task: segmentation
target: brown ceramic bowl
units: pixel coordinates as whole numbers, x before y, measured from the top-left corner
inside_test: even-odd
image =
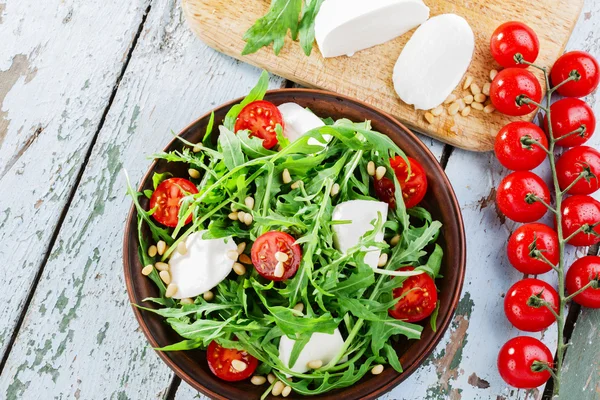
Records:
[[[438,243],[445,249],[441,273],[445,277],[436,281],[440,291],[439,298],[441,302],[437,323],[437,331],[433,332],[427,319],[420,341],[399,340],[395,347],[405,372],[400,375],[391,368],[386,368],[382,374],[375,376],[368,374],[353,386],[312,397],[314,399],[343,400],[358,399],[374,399],[389,391],[413,373],[429,355],[442,337],[450,322],[457,305],[464,278],[466,258],[464,229],[461,213],[453,190],[444,172],[435,158],[423,143],[405,127],[389,115],[357,100],[324,91],[301,89],[286,89],[268,92],[266,99],[276,104],[295,102],[323,117],[346,118],[355,121],[370,120],[374,129],[387,135],[410,156],[418,160],[427,172],[429,188],[422,205],[430,211],[434,219],[441,221],[444,225]],[[258,399],[267,386],[256,387],[249,382],[229,383],[216,378],[210,371],[207,365],[204,350],[175,352],[158,352],[159,356],[180,377],[200,392],[214,399]],[[157,296],[158,292],[153,283],[140,273],[142,266],[138,258],[138,246],[135,211],[132,206],[126,223],[124,242],[124,271],[129,297],[132,303],[141,304],[143,298]],[[152,347],[162,347],[182,340],[159,316],[133,307],[133,312]],[[151,179],[153,172],[171,171],[175,176],[186,176],[186,169],[183,165],[169,164],[162,160],[152,164],[140,186],[139,191],[152,188]],[[183,130],[179,135],[191,142],[198,142],[204,133],[210,114],[206,114]],[[216,121],[222,121],[230,107],[241,100],[237,99],[214,110]],[[166,151],[182,148],[181,141],[174,140],[167,146]],[[141,197],[142,206],[147,207],[147,200]],[[302,396],[292,394],[289,398],[301,398]],[[151,304],[144,305],[148,307],[155,307]]]

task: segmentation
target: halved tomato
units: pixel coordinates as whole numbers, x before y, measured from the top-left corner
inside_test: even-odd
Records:
[[[398,288],[394,289],[393,294],[394,298],[400,298],[393,308],[389,309],[388,312],[391,317],[408,322],[418,322],[430,316],[436,308],[438,296],[434,280],[426,273],[409,277],[403,282],[403,286]],[[399,271],[411,271],[416,268],[408,266],[399,269]]]
[[[235,132],[242,130],[250,130],[250,136],[256,137],[263,140],[263,146],[267,149],[273,148],[278,142],[275,129],[278,123],[284,129],[284,120],[279,110],[275,104],[264,100],[251,102],[243,108],[239,114],[234,127]]]
[[[290,278],[295,275],[300,263],[302,255],[301,247],[295,243],[296,239],[284,232],[276,231],[270,231],[257,238],[252,247],[251,252],[252,261],[258,273],[265,278],[274,281],[283,281]],[[278,270],[278,257],[285,261],[281,261],[284,270]],[[284,256],[276,254],[281,252]]]
[[[169,227],[176,227],[178,224],[178,216],[180,208],[180,203],[183,197],[190,194],[194,194],[198,193],[197,187],[189,180],[181,178],[170,178],[160,183],[152,195],[150,201],[150,209],[156,209],[151,216],[159,223]],[[186,221],[186,224],[191,223],[192,217],[191,214]]]
[[[216,341],[212,341],[207,348],[207,360],[210,370],[218,377],[226,381],[240,381],[246,379],[252,375],[258,366],[258,360],[254,357],[246,352],[235,349],[230,349],[220,346]]]

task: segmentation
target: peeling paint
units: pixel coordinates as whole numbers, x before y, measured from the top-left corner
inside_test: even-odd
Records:
[[[109,321],[105,322],[105,323],[103,328],[101,328],[97,335],[97,339],[96,341],[98,345],[102,345],[106,335],[106,333],[109,327]]]
[[[468,381],[468,383],[473,386],[480,389],[486,389],[490,387],[490,383],[487,381],[483,379],[479,378],[475,372],[474,372],[469,376]]]
[[[2,3],[1,5],[0,3],[0,24],[4,23],[3,22],[3,14],[6,8],[6,4]]]

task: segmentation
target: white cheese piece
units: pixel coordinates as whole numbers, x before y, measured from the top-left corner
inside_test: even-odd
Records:
[[[430,19],[419,27],[405,46],[396,63],[393,74],[393,81],[396,92],[402,100],[418,109],[427,110],[435,108],[442,103],[460,82],[472,59],[474,48],[474,34],[467,21],[463,18],[454,14],[443,14]]]
[[[326,126],[321,119],[310,111],[295,103],[290,102],[279,105],[278,108],[282,115],[285,127],[283,133],[284,136],[290,140],[290,142],[294,142],[306,133],[314,129]],[[311,145],[320,145],[324,147],[325,145],[314,138],[310,138],[307,143]],[[327,135],[322,135],[327,141],[331,140],[331,136]]]
[[[420,0],[328,0],[323,3],[315,20],[315,37],[323,57],[335,57],[343,55],[351,55],[355,52],[381,44],[400,36],[424,22],[429,18],[429,8]]]
[[[333,225],[334,235],[334,244],[338,250],[344,253],[359,243],[361,238],[368,232],[374,229],[373,224],[377,219],[379,213],[384,222],[387,220],[388,208],[388,204],[384,202],[365,200],[352,200],[338,204],[333,210],[332,220],[350,220],[351,224],[345,224]],[[380,251],[374,247],[366,250],[372,250],[367,253],[363,261],[372,268],[377,268]],[[375,236],[375,240],[382,243],[384,239],[384,232],[382,228]]]
[[[232,238],[211,239],[205,240],[201,238],[205,231],[199,231],[188,236],[185,241],[187,251],[184,256],[177,251],[174,251],[169,262],[172,283],[176,284],[178,289],[173,298],[179,299],[197,296],[213,288],[227,277],[232,270],[233,262],[226,254],[229,250],[237,250],[237,246]]]
[[[330,362],[341,350],[344,344],[344,340],[339,330],[336,328],[333,334],[329,334],[316,332],[312,334],[311,338],[300,353],[298,358],[294,365],[290,369],[295,372],[300,373],[306,372],[310,369],[306,366],[310,361],[321,360],[324,366]],[[279,358],[286,367],[289,367],[290,356],[295,343],[295,341],[290,339],[286,336],[282,336],[280,340],[279,349]],[[347,356],[341,359],[340,362],[347,362]]]

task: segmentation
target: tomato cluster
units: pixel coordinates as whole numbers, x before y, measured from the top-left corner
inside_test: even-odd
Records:
[[[497,190],[496,200],[499,210],[508,218],[523,224],[510,236],[507,248],[508,258],[513,267],[524,274],[535,275],[548,272],[558,265],[561,257],[561,246],[557,229],[538,222],[552,206],[549,187],[541,177],[530,171],[543,163],[549,153],[557,146],[568,148],[555,164],[557,184],[564,195],[569,195],[556,211],[561,217],[562,239],[572,246],[589,246],[600,242],[600,203],[589,196],[600,188],[600,153],[594,148],[582,145],[590,139],[596,129],[596,121],[593,111],[580,97],[587,96],[597,88],[600,80],[600,71],[597,61],[588,53],[576,51],[565,54],[557,60],[549,75],[555,91],[565,97],[551,105],[541,128],[531,122],[519,121],[510,123],[500,130],[496,138],[495,153],[500,163],[506,168],[514,171],[502,180]],[[534,63],[539,53],[539,42],[534,31],[520,22],[510,22],[499,26],[492,36],[490,46],[493,57],[505,69],[498,73],[491,85],[490,97],[495,109],[508,116],[523,116],[541,108],[542,92],[540,81],[526,68]],[[515,283],[506,294],[504,306],[506,317],[517,329],[528,332],[542,331],[554,323],[559,310],[560,299],[556,289],[540,279],[527,278]],[[511,339],[499,352],[498,367],[501,376],[508,384],[518,388],[530,389],[542,385],[550,378],[553,358],[548,348],[539,339],[524,336]],[[578,293],[572,300],[586,307],[600,308],[600,290],[596,284],[600,275],[600,257],[588,256],[577,260],[569,269],[566,276],[566,288],[569,293]]]

